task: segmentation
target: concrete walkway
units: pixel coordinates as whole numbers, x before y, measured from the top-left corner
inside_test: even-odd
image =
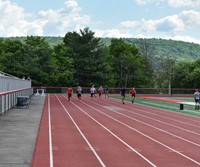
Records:
[[[42,114],[43,107],[45,99],[45,96],[35,96],[36,102],[36,104],[30,104],[29,108],[21,108],[19,109],[15,107],[11,109],[5,113],[1,116],[0,117],[0,167],[30,167],[32,156],[34,150],[37,137],[37,134]]]

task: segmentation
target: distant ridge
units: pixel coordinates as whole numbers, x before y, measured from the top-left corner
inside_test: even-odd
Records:
[[[187,42],[171,40],[161,39],[152,38],[150,39],[145,39],[148,43],[150,45],[154,47],[156,55],[159,56],[171,56],[175,58],[179,61],[189,60],[192,61],[197,59],[200,58],[200,45],[198,44]],[[63,42],[63,37],[55,37],[45,36],[47,37],[42,37],[49,43],[51,47],[53,47],[59,44],[62,44]],[[122,38],[125,42],[139,46],[143,39],[137,38]],[[112,38],[101,38],[102,42],[107,46],[109,46]],[[19,40],[23,42],[27,38],[25,37],[10,37],[7,39]]]

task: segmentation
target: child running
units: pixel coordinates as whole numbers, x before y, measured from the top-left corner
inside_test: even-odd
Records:
[[[122,103],[125,104],[124,99],[125,101],[125,96],[126,90],[124,86],[122,89],[121,87],[120,93],[121,91]]]
[[[195,110],[198,110],[199,109],[200,97],[200,93],[199,89],[196,89],[194,94],[195,106]]]
[[[68,98],[68,100],[69,102],[73,93],[73,90],[71,86],[69,86],[67,90]]]
[[[108,97],[109,99],[109,93],[108,95],[109,92],[108,87],[109,86],[105,85],[104,90],[105,98]]]
[[[101,85],[98,90],[99,97],[100,99],[103,92],[103,87]]]
[[[130,92],[132,98],[132,102],[133,104],[135,99],[136,93],[136,92],[135,88],[132,88],[132,90],[130,90],[129,94]]]
[[[79,86],[78,86],[76,91],[78,99],[79,100],[81,100],[82,90],[83,89]]]
[[[96,94],[96,87],[95,89],[94,84],[90,89],[91,98],[96,97],[95,92]]]

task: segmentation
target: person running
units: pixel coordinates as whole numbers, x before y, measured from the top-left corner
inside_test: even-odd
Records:
[[[81,100],[82,92],[82,88],[79,86],[78,86],[76,91],[78,99],[79,100]]]
[[[121,92],[122,102],[124,104],[125,104],[124,99],[125,101],[125,95],[126,91],[125,87],[122,87],[120,91]]]
[[[196,89],[194,94],[195,106],[195,110],[199,109],[200,97],[200,89]]]
[[[109,94],[108,86],[105,85],[104,90],[105,98],[108,97],[109,99],[109,95],[108,92]]]
[[[101,85],[98,90],[99,98],[101,98],[101,96],[103,93],[103,87]]]
[[[73,90],[71,86],[69,86],[67,90],[68,97],[68,101],[70,101],[71,98],[73,93]]]
[[[129,93],[130,93],[132,98],[132,102],[133,104],[136,96],[136,92],[135,88],[132,88]]]
[[[90,89],[91,98],[96,97],[95,92],[96,94],[96,87],[95,89],[94,84]]]

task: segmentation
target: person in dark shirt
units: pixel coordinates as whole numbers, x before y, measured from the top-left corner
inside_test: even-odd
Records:
[[[125,104],[124,99],[125,101],[125,95],[126,91],[125,87],[122,87],[120,91],[121,92],[122,102],[124,104]]]
[[[109,99],[109,95],[108,92],[109,94],[108,86],[105,85],[104,90],[105,98],[108,97]]]

